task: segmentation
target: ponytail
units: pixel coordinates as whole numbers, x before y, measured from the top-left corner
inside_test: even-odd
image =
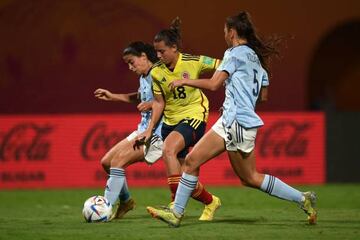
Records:
[[[270,74],[269,70],[269,66],[271,59],[275,56],[279,56],[278,46],[282,39],[274,36],[270,38],[265,40],[258,36],[257,31],[252,22],[251,17],[249,13],[245,11],[241,11],[238,15],[226,18],[226,25],[229,30],[231,28],[237,31],[238,36],[247,40],[249,46],[254,50],[258,57],[260,61],[263,68]]]
[[[181,20],[178,16],[171,22],[170,29],[171,30],[181,39]]]
[[[170,29],[165,29],[161,30],[158,34],[157,33],[154,39],[154,42],[157,42],[164,41],[165,45],[171,47],[175,45],[179,51],[180,50],[181,50],[182,45],[181,42],[181,21],[179,17],[176,17],[172,22],[169,28]]]

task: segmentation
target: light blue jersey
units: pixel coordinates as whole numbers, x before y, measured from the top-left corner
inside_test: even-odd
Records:
[[[146,75],[148,76],[141,76],[139,82],[140,80],[140,86],[138,90],[138,92],[140,95],[141,102],[148,102],[153,100],[152,81],[151,74]],[[138,132],[140,133],[144,132],[147,128],[151,119],[151,111],[146,111],[148,112],[141,112],[141,117],[142,115],[141,121],[138,125]],[[160,121],[156,127],[154,133],[160,137],[161,137],[161,132],[162,120],[160,120]]]
[[[219,71],[226,71],[229,75],[229,76],[225,83],[226,84],[225,99],[223,105],[223,123],[226,127],[230,127],[235,120],[244,128],[252,128],[262,126],[263,122],[255,112],[255,106],[262,86],[268,86],[269,82],[267,73],[261,65],[257,55],[251,48],[246,45],[242,45],[225,50],[223,61],[217,69]]]

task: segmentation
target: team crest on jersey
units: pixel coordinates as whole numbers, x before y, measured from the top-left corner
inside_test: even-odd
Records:
[[[186,71],[185,70],[182,74],[182,79],[189,79],[190,78],[190,74]]]

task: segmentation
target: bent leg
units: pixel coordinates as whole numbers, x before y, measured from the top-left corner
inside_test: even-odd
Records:
[[[181,165],[177,157],[177,155],[180,151],[184,149],[185,145],[185,141],[183,136],[178,132],[176,131],[172,131],[166,138],[163,145],[163,157],[165,164],[168,176],[177,175],[181,174]]]
[[[110,202],[113,206],[121,195],[121,200],[125,201],[131,197],[127,189],[127,185],[125,189],[124,186],[126,183],[125,168],[130,165],[136,162],[141,161],[144,159],[143,147],[140,147],[140,149],[133,149],[134,140],[129,141],[126,138],[112,149],[108,156],[112,157],[110,164],[110,170],[105,191],[105,196]]]
[[[134,149],[133,147],[135,142],[135,139],[128,141],[126,138],[125,140],[121,145],[116,148],[114,153],[112,154],[111,167],[120,168],[126,168],[134,163],[144,161],[144,146],[140,146],[140,147]]]
[[[233,169],[244,185],[262,190],[272,196],[275,196],[279,198],[300,203],[303,198],[302,192],[295,189],[283,182],[279,179],[273,176],[260,173],[256,172],[255,155],[254,150],[250,153],[243,153],[239,151],[236,152],[230,151],[228,153]]]
[[[114,159],[115,155],[123,149],[126,149],[128,144],[129,144],[129,142],[126,138],[119,142],[115,145],[105,154],[101,160],[101,164],[104,170],[109,174],[110,169],[111,165],[111,161]]]
[[[176,192],[181,175],[182,170],[181,167],[181,162],[184,159],[178,159],[177,154],[184,149],[185,145],[185,141],[183,137],[180,133],[176,131],[172,131],[166,138],[163,145],[163,158],[165,165],[167,173],[167,180],[168,184],[171,194],[171,202],[173,202],[175,197]]]
[[[257,173],[255,159],[255,155],[254,151],[253,151],[249,153],[243,153],[240,151],[228,151],[228,156],[230,160],[230,162],[235,173],[240,179],[245,186],[247,186],[255,188],[260,188],[264,178],[264,174]]]
[[[315,224],[317,219],[317,211],[315,208],[316,198],[316,194],[313,192],[307,192],[303,193],[292,187],[288,185],[279,179],[273,176],[265,174],[261,174],[256,171],[255,166],[255,155],[253,151],[249,154],[245,154],[240,152],[228,152],[234,170],[239,177],[245,185],[256,188],[260,189],[260,190],[278,198],[298,203],[307,215],[308,220],[309,224]]]
[[[212,129],[206,133],[194,147],[191,152],[187,156],[185,161],[184,172],[181,178],[178,189],[176,193],[174,208],[174,211],[179,214],[182,215],[187,204],[188,200],[196,187],[198,181],[199,167],[206,162],[211,159],[215,157],[221,153],[225,150],[224,140],[216,133]]]
[[[225,151],[225,146],[224,139],[221,137],[211,129],[198,141],[191,151],[186,157],[183,169],[185,173],[197,176],[199,175],[199,169],[201,165]]]

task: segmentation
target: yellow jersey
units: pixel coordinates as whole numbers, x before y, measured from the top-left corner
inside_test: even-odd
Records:
[[[154,94],[163,95],[165,101],[164,116],[163,121],[168,125],[175,125],[184,119],[194,119],[206,122],[208,118],[209,110],[209,102],[206,96],[200,89],[187,86],[178,87],[172,92],[169,87],[169,83],[174,80],[183,79],[193,79],[196,81],[202,73],[209,71],[214,70],[218,67],[220,60],[204,56],[196,56],[188,54],[184,54],[180,53],[177,62],[173,71],[169,70],[166,65],[160,62],[154,65],[151,71],[153,90]]]

